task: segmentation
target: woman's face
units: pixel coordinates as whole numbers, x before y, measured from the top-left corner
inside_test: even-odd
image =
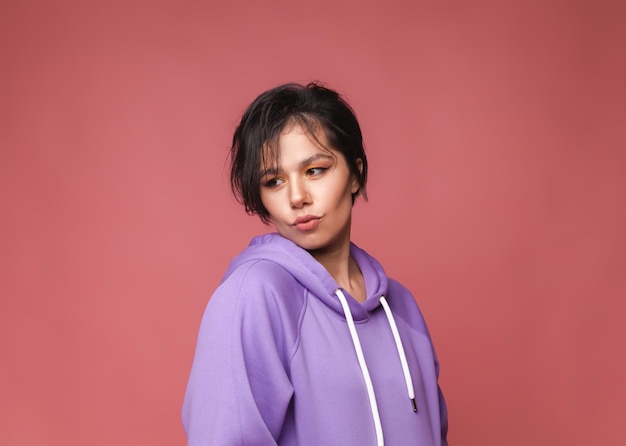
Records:
[[[279,234],[309,251],[327,251],[341,248],[349,245],[352,204],[352,195],[358,191],[359,185],[356,176],[351,174],[344,156],[338,151],[321,147],[312,136],[297,123],[285,128],[278,138],[278,164],[261,166],[261,174],[260,193],[262,202]],[[321,132],[317,137],[324,146],[328,147],[325,135]]]

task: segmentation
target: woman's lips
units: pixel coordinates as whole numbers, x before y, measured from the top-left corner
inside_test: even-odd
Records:
[[[319,217],[311,216],[305,216],[303,217],[298,217],[293,224],[296,229],[301,232],[305,232],[314,230],[319,225],[320,219]]]

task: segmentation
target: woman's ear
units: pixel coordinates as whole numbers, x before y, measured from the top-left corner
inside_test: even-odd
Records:
[[[353,195],[358,193],[360,188],[360,183],[358,175],[352,174],[352,177],[351,192]],[[355,163],[358,169],[359,169],[359,173],[361,174],[363,170],[363,164],[362,159],[358,158]]]

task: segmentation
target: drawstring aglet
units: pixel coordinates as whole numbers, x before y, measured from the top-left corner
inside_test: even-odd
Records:
[[[413,407],[413,412],[418,412],[417,404],[416,403],[415,398],[411,398],[411,402]]]

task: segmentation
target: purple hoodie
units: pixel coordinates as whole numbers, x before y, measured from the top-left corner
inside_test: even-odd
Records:
[[[361,249],[351,244],[351,254],[364,276],[367,298],[361,304],[340,288],[330,274],[305,250],[277,234],[268,234],[253,239],[249,247],[233,260],[220,285],[210,300],[202,320],[182,413],[183,422],[190,446],[229,445],[263,446],[267,445],[330,446],[406,445],[435,446],[447,445],[447,416],[445,403],[438,386],[438,363],[425,322],[413,297],[402,285],[387,277],[381,265]],[[410,400],[414,393],[417,412]]]

